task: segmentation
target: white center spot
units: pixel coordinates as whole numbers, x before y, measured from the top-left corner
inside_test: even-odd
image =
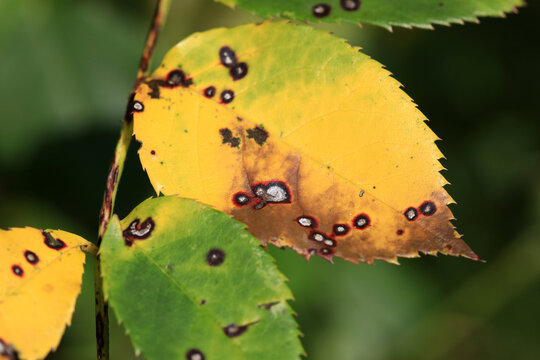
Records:
[[[297,220],[300,225],[306,227],[311,227],[313,225],[313,221],[309,218],[305,217],[301,217]]]
[[[314,240],[318,242],[322,242],[325,238],[322,234],[318,233],[315,233],[313,236],[313,240]]]
[[[282,188],[276,185],[273,185],[268,187],[266,191],[267,201],[272,202],[282,202],[287,200],[287,195],[286,191]]]
[[[331,239],[325,239],[324,242],[325,245],[330,246],[334,246],[334,241]]]

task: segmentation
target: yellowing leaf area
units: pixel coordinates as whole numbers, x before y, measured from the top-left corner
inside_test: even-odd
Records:
[[[94,246],[80,237],[60,230],[42,230],[26,227],[0,231],[0,303],[0,359],[41,359],[58,346],[66,325],[69,325],[77,297],[80,291],[85,257],[82,249]]]
[[[330,260],[335,256],[354,262],[362,261],[372,263],[375,258],[397,263],[397,256],[416,257],[418,253],[462,255],[474,259],[479,259],[460,238],[450,221],[454,217],[447,206],[452,200],[443,188],[447,183],[439,172],[442,168],[438,160],[442,155],[433,142],[438,139],[425,124],[426,119],[387,71],[382,66],[342,40],[309,27],[282,22],[268,22],[194,34],[171,49],[157,70],[138,87],[132,106],[135,136],[141,144],[139,155],[156,192],[196,199],[232,215],[247,225],[249,231],[266,243],[290,247],[307,258],[315,254]]]

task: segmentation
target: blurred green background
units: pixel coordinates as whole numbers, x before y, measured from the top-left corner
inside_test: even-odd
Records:
[[[540,6],[533,0],[529,6],[503,19],[482,19],[480,24],[455,25],[449,28],[438,26],[435,31],[395,29],[393,33],[370,26],[319,26],[346,38],[391,70],[430,120],[429,125],[443,141],[438,144],[447,158],[443,163],[450,171],[443,173],[453,185],[447,189],[459,204],[452,207],[457,219],[456,225],[469,244],[487,263],[443,256],[401,261],[401,267],[384,263],[357,266],[338,260],[334,266],[318,258],[308,263],[290,250],[269,249],[283,272],[289,277],[304,343],[310,359],[540,359],[540,119],[538,112],[540,77],[536,67],[540,62],[538,21]],[[153,9],[154,1],[132,0],[102,1],[0,0],[0,199],[0,228],[28,225],[41,228],[62,228],[94,240],[105,179]],[[175,0],[154,57],[158,61],[167,49],[192,32],[260,20],[244,12],[232,10],[209,0]],[[94,359],[93,264],[90,258],[73,321],[57,352],[50,355],[50,359]],[[137,203],[153,194],[145,173],[141,171],[134,145],[131,149],[118,196],[117,213],[124,217]],[[136,357],[121,327],[112,319],[112,359],[128,359]]]

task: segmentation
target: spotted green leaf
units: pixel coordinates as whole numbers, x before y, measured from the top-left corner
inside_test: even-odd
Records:
[[[136,349],[149,359],[298,359],[303,352],[298,336],[299,332],[287,301],[293,298],[286,285],[284,276],[278,272],[270,257],[260,246],[260,242],[244,230],[244,225],[232,219],[227,215],[193,201],[176,197],[160,197],[144,201],[121,223],[116,216],[111,220],[100,249],[105,293],[118,318],[124,325]]]
[[[215,0],[232,7],[239,7],[265,18],[281,17],[315,22],[320,21],[335,23],[367,23],[384,27],[390,30],[392,26],[430,28],[433,24],[446,25],[467,22],[478,22],[477,18],[483,16],[503,17],[506,12],[516,11],[516,7],[525,5],[524,0],[387,0]]]

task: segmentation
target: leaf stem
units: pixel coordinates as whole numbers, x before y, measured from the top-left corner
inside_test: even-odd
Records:
[[[170,6],[170,0],[157,0],[155,11],[153,17],[152,23],[148,32],[145,46],[142,53],[135,83],[130,94],[126,112],[123,123],[119,139],[117,143],[113,160],[108,174],[103,202],[99,216],[99,226],[97,246],[99,247],[113,211],[118,185],[122,174],[127,153],[131,141],[133,130],[133,123],[131,114],[133,102],[132,101],[136,89],[148,74],[148,67],[160,30],[163,25]],[[98,253],[95,263],[95,301],[97,356],[98,360],[109,360],[109,331],[108,306],[104,296],[100,257]]]

